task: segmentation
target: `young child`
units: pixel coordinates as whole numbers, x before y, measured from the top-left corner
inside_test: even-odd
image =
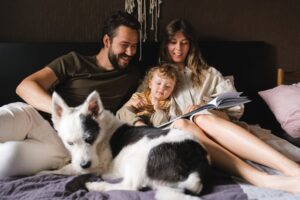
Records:
[[[157,126],[169,120],[169,115],[170,99],[173,91],[174,91],[178,77],[176,68],[169,64],[164,64],[151,68],[147,73],[144,79],[143,84],[143,91],[134,93],[128,102],[117,112],[116,116],[123,121],[136,126],[148,125]]]

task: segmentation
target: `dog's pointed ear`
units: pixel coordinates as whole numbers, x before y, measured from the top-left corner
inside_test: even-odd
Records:
[[[52,120],[54,124],[57,124],[61,118],[63,114],[63,113],[68,107],[67,105],[61,97],[55,92],[53,92],[52,97],[52,111],[51,109],[52,116]]]
[[[88,113],[95,117],[97,117],[104,109],[99,93],[96,91],[94,91],[88,96],[83,107]]]

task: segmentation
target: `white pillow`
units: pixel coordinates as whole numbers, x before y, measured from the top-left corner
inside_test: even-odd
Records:
[[[271,89],[263,91],[258,92],[261,97],[262,97],[269,107],[273,113],[283,129],[291,136],[295,138],[300,138],[300,82],[292,85],[281,85]]]

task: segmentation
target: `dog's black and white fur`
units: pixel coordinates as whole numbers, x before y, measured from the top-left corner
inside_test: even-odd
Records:
[[[145,186],[148,186],[155,189],[164,189],[170,191],[182,192],[185,190],[198,194],[202,190],[204,177],[208,166],[207,154],[205,150],[196,140],[191,134],[176,129],[164,130],[146,127],[136,127],[130,126],[120,121],[109,111],[104,109],[98,93],[93,91],[82,105],[74,108],[68,107],[62,98],[56,93],[53,94],[52,108],[52,119],[55,127],[64,144],[71,154],[72,159],[72,163],[63,169],[64,173],[69,174],[74,173],[87,173],[94,172],[109,178],[123,178],[121,182],[117,183],[99,182],[92,182],[85,184],[88,189],[94,191],[104,191],[117,189],[126,190],[137,190]],[[158,199],[165,199],[161,193],[161,197],[157,196]],[[181,197],[176,194],[175,197]],[[167,195],[168,199],[172,197]]]

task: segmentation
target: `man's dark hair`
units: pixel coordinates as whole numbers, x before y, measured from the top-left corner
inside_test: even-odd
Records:
[[[116,29],[120,26],[125,26],[135,30],[139,31],[140,27],[140,24],[136,18],[132,15],[122,11],[117,11],[117,12],[111,15],[104,23],[104,27],[103,27],[101,40],[102,46],[103,44],[103,37],[107,34],[111,39],[115,37],[116,33]]]

